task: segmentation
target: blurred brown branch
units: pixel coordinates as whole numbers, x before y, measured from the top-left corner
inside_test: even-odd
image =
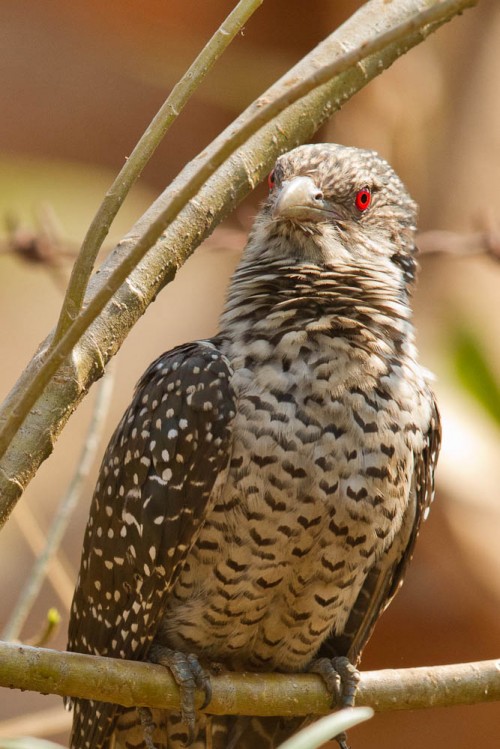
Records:
[[[13,254],[22,262],[43,267],[47,271],[59,290],[64,291],[68,282],[67,269],[68,263],[75,259],[77,252],[76,246],[72,245],[65,236],[60,223],[51,205],[44,203],[37,208],[35,215],[35,228],[29,228],[21,224],[17,216],[13,214],[8,214],[5,219],[7,234],[7,241],[0,246],[0,254]]]
[[[35,563],[2,632],[2,638],[6,640],[18,639],[24,624],[40,591],[52,562],[56,558],[62,539],[83,491],[85,480],[92,466],[99,446],[102,432],[111,402],[114,383],[114,369],[110,366],[101,382],[94,403],[92,415],[73,476],[59,504],[51,525],[43,535],[44,541],[43,547],[37,555]],[[66,597],[66,607],[69,611],[70,597]],[[70,582],[70,592],[73,587]],[[21,530],[25,528],[20,524]]]
[[[71,724],[71,715],[65,711],[61,709],[61,705],[34,712],[29,712],[0,722],[0,739],[5,738],[10,738],[16,736],[36,736],[39,738],[56,734],[68,730]]]
[[[45,342],[6,400],[0,418],[2,425],[0,475],[0,523],[5,522],[16,501],[42,461],[50,454],[54,441],[92,382],[100,377],[107,361],[118,349],[131,328],[165,283],[173,279],[177,270],[200,242],[229,211],[241,200],[268,170],[278,154],[307,139],[346,100],[400,56],[443,23],[473,4],[474,0],[394,0],[390,4],[371,0],[269,90],[178,176],[119,245],[90,287],[88,303],[56,347],[47,354],[50,338]],[[234,147],[242,133],[260,123],[258,111],[266,107],[267,117],[273,111],[273,102],[281,113],[245,142],[207,181],[187,206],[179,203],[181,191],[188,200],[196,182],[195,174],[207,176],[225,156],[224,144]],[[294,97],[308,92],[293,104]],[[334,78],[325,82],[326,72]]]
[[[441,230],[432,230],[420,233],[417,238],[417,245],[421,254],[446,254],[458,256],[467,256],[484,254],[489,256],[496,261],[500,261],[500,231],[491,230],[463,233]]]
[[[69,610],[73,596],[75,573],[63,550],[57,549],[49,561],[46,572],[48,578],[54,591],[65,610]],[[36,559],[43,553],[46,546],[46,530],[40,523],[27,502],[22,502],[17,509],[15,520],[27,545]],[[16,636],[9,634],[8,640]],[[0,635],[5,638],[5,632]]]
[[[160,666],[116,659],[23,646],[0,642],[0,685],[8,687],[110,702],[127,706],[145,706],[170,709],[179,708],[179,692],[170,672]],[[403,710],[500,701],[500,661],[491,660],[473,663],[368,672],[362,674],[356,701],[358,705],[369,705],[377,711]],[[313,675],[227,673],[212,677],[213,697],[206,711],[212,714],[273,715],[291,716],[327,713],[331,711],[331,697],[320,677]],[[204,698],[200,692],[198,707]]]

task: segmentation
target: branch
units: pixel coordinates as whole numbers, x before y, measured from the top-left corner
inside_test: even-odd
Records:
[[[90,421],[74,474],[59,504],[51,525],[46,533],[45,546],[37,557],[34,565],[1,634],[4,640],[15,640],[20,638],[20,633],[47,576],[48,569],[59,547],[80,498],[100,444],[102,433],[111,403],[114,380],[114,369],[110,366],[100,384],[96,397]]]
[[[381,0],[371,0],[267,92],[206,150],[187,167],[119,244],[106,264],[90,285],[87,306],[48,357],[42,358],[48,347],[47,341],[23,374],[6,401],[0,416],[3,425],[0,454],[5,453],[0,463],[0,524],[6,520],[16,501],[41,462],[50,454],[56,437],[92,382],[100,376],[107,361],[119,348],[128,332],[165,283],[172,279],[179,268],[196,247],[267,172],[279,154],[308,139],[327,118],[358,90],[442,23],[472,4],[475,0],[394,0],[389,4]],[[240,147],[238,151],[211,176],[188,205],[183,208],[179,195],[188,200],[199,187],[200,174],[206,177],[240,142],[240,134],[251,120],[256,127],[264,121],[258,111],[274,100],[286,108]],[[321,83],[327,74],[336,76],[326,83]],[[308,80],[304,90],[295,82]],[[156,241],[155,248],[144,257],[150,245]],[[287,107],[296,95],[304,97]],[[266,109],[267,117],[276,112],[271,107]],[[430,25],[432,8],[435,22]]]
[[[145,706],[176,710],[179,706],[179,691],[169,671],[157,665],[24,646],[0,642],[0,686],[116,703],[125,706]],[[362,673],[355,704],[371,706],[377,711],[402,710],[500,701],[500,659],[473,663],[369,672]],[[292,716],[325,714],[331,711],[331,697],[320,677],[316,675],[230,673],[212,677],[213,697],[205,712],[218,715]],[[204,696],[199,692],[197,702],[199,708]]]
[[[475,255],[488,255],[492,260],[500,261],[500,232],[496,229],[466,233],[460,233],[443,230],[431,230],[417,234],[417,245],[421,254],[443,254],[464,257]]]
[[[51,586],[65,610],[69,611],[75,587],[75,570],[69,562],[64,551],[59,548],[54,555],[48,569],[48,575]],[[36,559],[42,553],[46,544],[46,528],[41,526],[38,519],[32,510],[28,502],[22,502],[17,509],[15,520],[25,542]],[[1,632],[0,639],[5,635]]]
[[[59,340],[81,310],[86,289],[100,248],[125,198],[175,120],[212,67],[252,15],[264,0],[241,0],[228,16],[176,85],[136,145],[111,186],[92,221],[83,241],[80,253],[74,265],[58,324],[54,336],[54,342]]]
[[[31,737],[36,737],[39,739],[44,736],[52,736],[69,731],[71,724],[71,715],[61,709],[60,705],[30,712],[14,716],[0,722],[0,748],[5,749],[5,743],[1,741],[2,739],[22,736],[26,737],[30,737],[29,749],[37,749],[31,742]]]

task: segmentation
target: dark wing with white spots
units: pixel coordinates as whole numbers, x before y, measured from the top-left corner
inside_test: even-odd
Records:
[[[351,612],[343,633],[338,636],[330,637],[321,648],[320,656],[347,655],[354,664],[359,658],[374,629],[377,620],[390,603],[403,581],[407,567],[411,560],[420,527],[427,514],[434,495],[434,474],[441,442],[441,429],[439,413],[434,400],[431,422],[423,451],[415,457],[415,467],[410,495],[411,501],[404,519],[402,529],[387,552],[369,572]]]
[[[101,467],[85,536],[80,573],[72,604],[68,650],[136,660],[145,659],[164,612],[172,586],[212,504],[225,483],[230,455],[234,401],[230,380],[232,373],[227,359],[220,353],[216,340],[186,344],[163,355],[150,366],[138,384],[134,398],[110,442]],[[76,700],[71,747],[105,747],[117,713],[117,707]]]

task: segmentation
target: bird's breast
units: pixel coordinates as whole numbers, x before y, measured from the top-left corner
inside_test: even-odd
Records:
[[[296,670],[305,667],[330,631],[341,632],[370,566],[390,544],[400,527],[408,501],[413,461],[411,439],[416,438],[410,404],[418,396],[407,391],[406,413],[383,393],[377,397],[374,387],[363,389],[359,384],[333,387],[331,368],[323,356],[322,360],[290,362],[285,368],[271,361],[253,372],[237,372],[234,381],[237,403],[229,478],[208,519],[178,581],[168,616],[168,644],[183,649],[199,641],[211,658],[246,668]]]

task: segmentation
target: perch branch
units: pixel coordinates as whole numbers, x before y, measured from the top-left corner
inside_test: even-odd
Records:
[[[11,643],[0,643],[0,686],[111,702],[125,706],[145,706],[170,709],[179,708],[179,691],[169,671],[157,665],[24,646]],[[376,711],[403,710],[479,703],[500,700],[500,659],[471,663],[370,672],[362,673],[356,704],[373,707]],[[328,713],[331,709],[331,698],[320,677],[313,675],[230,673],[212,677],[213,697],[206,711],[212,714],[228,714],[268,716],[275,715],[290,716]],[[199,692],[197,705],[201,704],[204,696]]]

